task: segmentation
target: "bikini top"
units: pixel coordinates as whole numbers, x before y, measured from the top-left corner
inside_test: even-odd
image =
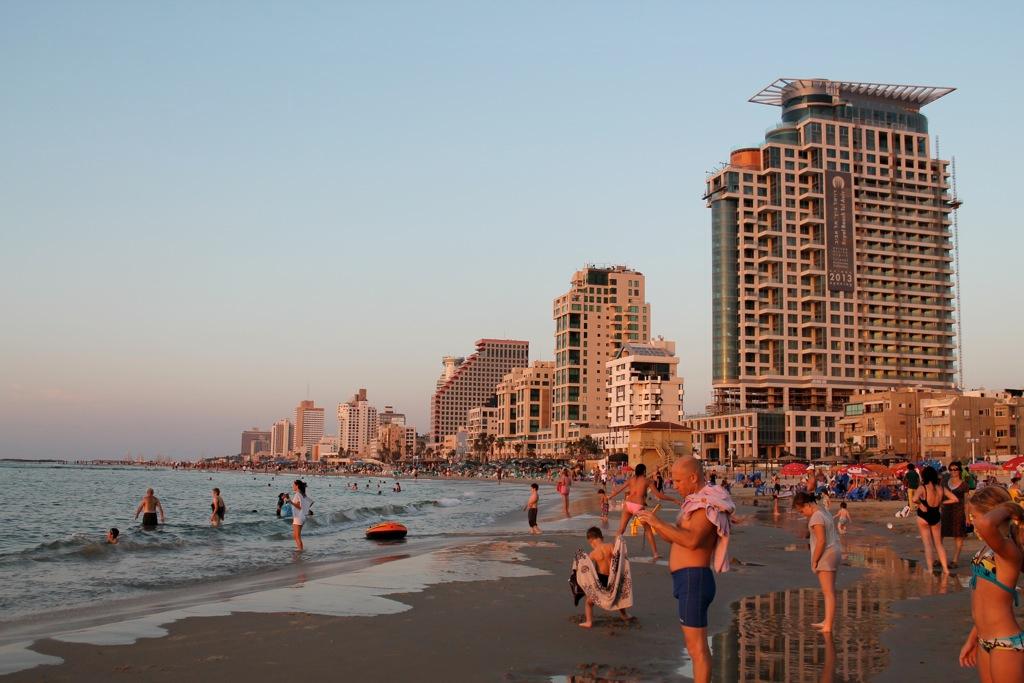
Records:
[[[975,554],[972,560],[971,574],[972,574],[969,584],[972,590],[976,588],[977,580],[980,578],[988,581],[1011,594],[1013,597],[1013,601],[1015,608],[1019,603],[1019,597],[1016,587],[1012,587],[1003,583],[997,578],[996,571],[995,555],[992,549],[987,546]]]

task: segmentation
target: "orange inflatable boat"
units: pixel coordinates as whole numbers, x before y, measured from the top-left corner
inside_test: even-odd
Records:
[[[404,539],[408,532],[407,528],[402,524],[395,522],[385,521],[370,527],[366,530],[365,535],[367,539],[380,540]]]

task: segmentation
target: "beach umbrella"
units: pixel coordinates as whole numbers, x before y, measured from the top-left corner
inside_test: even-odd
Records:
[[[995,465],[985,461],[981,461],[968,465],[968,467],[971,471],[977,472],[982,471],[991,471],[997,469]]]
[[[846,473],[852,476],[857,477],[863,477],[867,476],[872,472],[867,467],[863,466],[856,465],[846,468]]]
[[[783,466],[779,471],[780,475],[785,476],[798,476],[804,474],[806,471],[806,466],[800,463],[790,463]]]
[[[1014,470],[1020,467],[1024,466],[1024,454],[1011,459],[1002,464],[1002,468],[1006,470]]]

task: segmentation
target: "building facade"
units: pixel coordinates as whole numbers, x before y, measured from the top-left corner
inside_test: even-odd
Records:
[[[241,433],[241,444],[239,454],[243,456],[250,456],[256,452],[263,450],[262,446],[254,450],[253,445],[256,441],[261,444],[265,444],[271,440],[271,432],[261,430],[257,427],[253,427]]]
[[[371,444],[377,439],[379,422],[377,409],[368,402],[366,389],[362,388],[347,402],[339,404],[337,411],[339,446],[345,453],[366,455]]]
[[[274,456],[284,456],[288,454],[292,446],[294,429],[290,420],[286,419],[277,420],[272,426],[271,431],[271,454]]]
[[[752,97],[751,101],[781,107],[781,122],[767,133],[762,146],[733,151],[729,163],[709,176],[705,193],[712,221],[713,347],[714,413],[752,410],[799,411],[837,416],[852,394],[900,387],[953,388],[955,371],[953,252],[948,161],[932,158],[927,122],[920,109],[953,89],[782,78]]]
[[[505,455],[532,457],[539,454],[542,443],[551,440],[552,395],[555,366],[554,361],[534,361],[528,368],[517,368],[506,374],[496,388],[497,402],[496,428],[500,452]]]
[[[456,365],[454,357],[443,358],[444,370],[438,381],[438,388],[431,401],[431,419],[430,436],[432,444],[444,444],[446,436],[454,435],[459,428],[467,426],[469,409],[484,405],[495,393],[495,389],[505,374],[518,367],[525,367],[528,363],[529,345],[528,341],[493,339],[481,339],[476,342],[476,351]]]
[[[683,417],[683,381],[678,375],[678,358],[675,354],[675,343],[659,338],[647,344],[625,343],[607,364],[609,409],[609,426],[612,431],[626,428],[648,422],[679,422]]]
[[[606,431],[608,424],[607,362],[613,358],[625,343],[646,343],[650,341],[650,306],[645,300],[645,278],[641,273],[622,266],[603,268],[588,266],[573,274],[570,290],[553,301],[553,317],[555,324],[555,366],[552,400],[552,439],[557,453],[564,453],[567,444],[589,434]]]
[[[309,448],[318,443],[324,434],[324,408],[316,407],[314,401],[303,399],[295,409],[295,423],[292,444],[292,451],[304,454]]]
[[[403,421],[390,421],[379,424],[375,441],[376,447],[375,455],[383,460],[390,462],[412,457],[415,452],[416,442],[416,433],[414,427],[406,426]]]

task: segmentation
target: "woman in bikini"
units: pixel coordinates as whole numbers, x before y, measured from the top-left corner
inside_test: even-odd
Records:
[[[945,503],[958,503],[957,498],[946,488],[940,485],[938,475],[935,469],[929,466],[924,468],[921,473],[922,484],[916,491],[912,502],[917,508],[917,524],[924,548],[926,566],[930,571],[933,567],[933,561],[936,551],[938,556],[942,574],[948,576],[949,572],[946,553],[941,540],[941,506]]]
[[[645,464],[638,464],[635,469],[634,475],[608,497],[609,501],[628,488],[622,510],[620,525],[617,536],[623,535],[628,524],[636,513],[646,508],[648,491],[661,500],[679,502],[678,500],[657,490],[652,481],[647,478]],[[651,545],[652,553],[652,562],[656,562],[659,558],[652,528],[648,525],[644,525],[647,539]]]
[[[1012,501],[1008,492],[1000,486],[990,486],[979,490],[969,498],[969,508],[976,534],[987,545],[974,556],[971,569],[972,613],[974,625],[961,650],[959,660],[963,667],[977,666],[981,683],[1024,683],[1024,632],[1015,617],[1014,610],[1019,601],[1016,587],[1024,557],[1024,508]]]

